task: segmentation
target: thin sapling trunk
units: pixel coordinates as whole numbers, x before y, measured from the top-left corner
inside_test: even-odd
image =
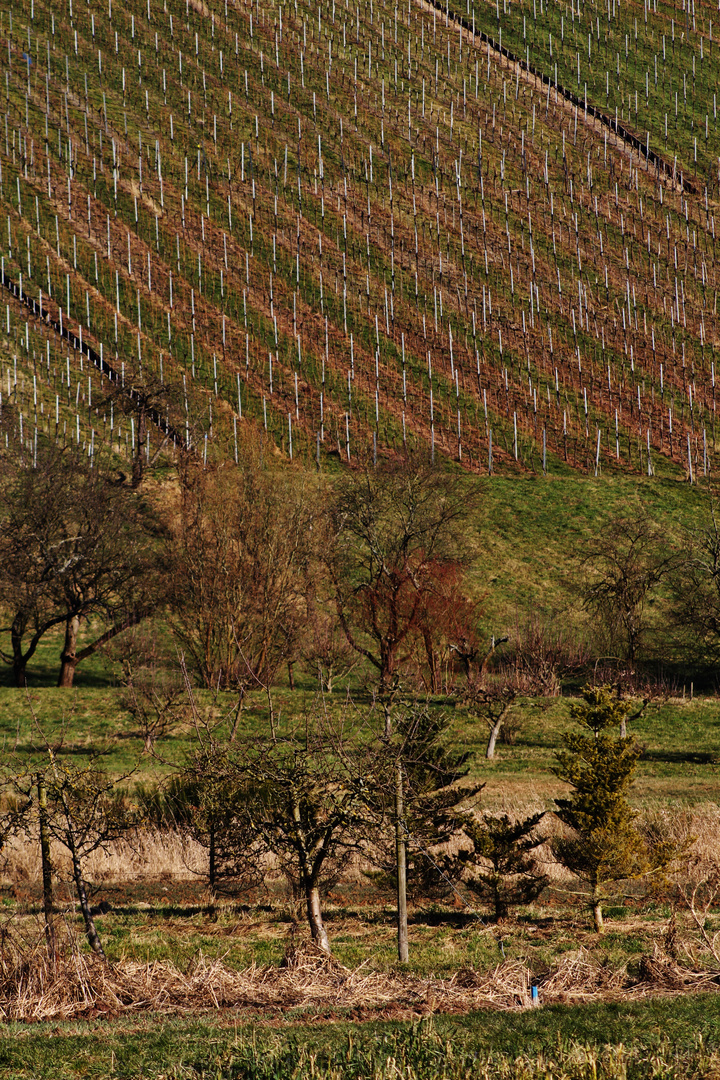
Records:
[[[89,943],[94,952],[104,960],[106,959],[100,938],[97,932],[90,909],[85,885],[82,873],[82,865],[73,844],[71,851],[73,872],[73,877]]]
[[[53,923],[53,909],[52,872],[46,786],[44,777],[42,773],[37,773],[38,806],[39,810],[39,832],[41,855],[43,890],[43,904],[45,936],[49,955],[54,958],[55,952],[55,945]]]
[[[396,764],[396,793],[395,808],[396,826],[397,897],[398,909],[398,957],[401,964],[409,961],[407,909],[407,860],[404,812],[404,798],[402,764],[399,758]]]

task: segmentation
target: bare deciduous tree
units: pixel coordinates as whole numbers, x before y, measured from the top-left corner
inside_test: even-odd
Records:
[[[697,649],[698,638],[706,652],[715,662],[720,656],[720,514],[717,491],[709,490],[704,515],[693,530],[688,532],[685,545],[678,558],[672,577],[672,585],[674,616],[676,623],[691,634],[693,650]]]
[[[342,721],[335,723],[325,716],[309,715],[297,730],[290,728],[278,736],[256,737],[244,743],[221,744],[202,738],[202,745],[193,759],[188,775],[196,786],[199,820],[205,823],[215,877],[255,884],[263,875],[268,854],[303,900],[312,940],[323,952],[331,951],[321,909],[321,885],[336,874],[367,832],[369,814],[361,765],[362,756]]]
[[[463,700],[470,715],[484,722],[488,728],[488,740],[485,758],[490,761],[494,758],[497,741],[519,696],[515,689],[505,684],[497,686],[486,687],[470,684],[465,692]]]
[[[9,637],[9,646],[0,655],[12,668],[17,686],[27,685],[27,667],[44,635],[56,627],[65,627],[58,686],[71,687],[77,666],[108,642],[144,617],[153,603],[154,586],[150,534],[153,528],[148,507],[128,490],[72,452],[54,447],[39,447],[37,456],[29,460],[5,454],[6,469],[0,493],[0,535],[3,545],[3,558],[0,564],[0,605],[6,616],[4,631]],[[78,649],[78,638],[82,625],[93,619],[99,619],[106,625],[100,634]]]
[[[316,492],[308,480],[295,473],[280,473],[264,467],[249,454],[242,465],[203,470],[190,463],[182,473],[180,501],[169,549],[171,627],[205,686],[247,689],[269,686],[281,665],[293,659],[305,618],[306,579],[310,571],[319,534]]]
[[[676,553],[668,547],[666,533],[642,509],[635,514],[611,520],[585,548],[583,563],[586,576],[581,590],[586,608],[603,623],[611,648],[620,648],[628,661],[633,662],[637,657],[648,630],[646,607],[649,597],[661,582],[668,577],[676,562]]]
[[[413,457],[406,461],[378,463],[340,481],[331,512],[334,544],[329,561],[335,604],[340,623],[351,646],[378,671],[381,691],[389,689],[412,650],[413,638],[425,628],[430,633],[429,613],[440,592],[439,581],[460,566],[469,516],[477,496],[464,479],[449,474]],[[429,643],[431,666],[436,667],[435,644]],[[450,614],[446,604],[443,612],[433,611],[435,621]]]

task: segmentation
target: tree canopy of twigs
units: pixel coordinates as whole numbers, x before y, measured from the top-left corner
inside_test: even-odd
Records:
[[[390,688],[412,651],[413,641],[419,634],[433,669],[436,664],[436,647],[433,641],[446,628],[455,633],[457,611],[452,598],[456,586],[455,573],[460,563],[471,512],[476,504],[476,489],[472,493],[464,480],[411,455],[407,460],[381,462],[345,476],[339,483],[331,510],[334,544],[330,552],[329,567],[337,616],[350,645],[377,670],[381,692]]]
[[[91,468],[75,451],[42,444],[34,457],[25,457],[11,449],[2,454],[3,476],[0,485],[0,536],[4,553],[0,568],[0,604],[11,646],[0,654],[13,670],[15,685],[25,686],[27,666],[44,636],[55,627],[65,627],[58,686],[71,687],[76,666],[99,647],[141,619],[152,606],[153,522],[148,507],[99,468]],[[93,617],[101,619],[107,629],[83,647],[77,648],[80,625]]]
[[[637,659],[649,630],[646,606],[653,592],[669,575],[677,562],[677,552],[667,546],[667,540],[663,531],[642,509],[631,515],[618,517],[607,523],[602,532],[586,545],[583,557],[584,578],[582,593],[586,609],[601,622],[607,635],[609,646],[619,649],[630,664]]]
[[[181,473],[180,498],[167,556],[170,569],[170,623],[200,681],[206,686],[243,689],[266,688],[282,663],[294,659],[306,613],[306,579],[311,572],[315,547],[320,534],[315,492],[309,480],[293,473],[274,471],[249,454],[240,468],[201,469],[191,462]]]

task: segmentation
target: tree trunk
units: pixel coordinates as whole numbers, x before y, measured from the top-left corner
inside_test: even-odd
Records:
[[[73,876],[85,925],[88,941],[94,952],[104,960],[107,960],[91,914],[79,859],[75,851],[71,849],[72,853]]]
[[[26,688],[27,686],[26,665],[24,659],[21,657],[15,657],[13,663],[13,677],[16,688]]]
[[[54,959],[55,951],[55,943],[52,916],[53,912],[52,871],[50,848],[50,837],[48,824],[47,795],[44,776],[40,771],[37,775],[37,782],[39,817],[39,834],[40,842],[43,888],[43,903],[45,936],[49,955]]]
[[[602,898],[600,894],[599,886],[595,884],[593,891],[593,902],[592,907],[595,931],[599,934],[603,933],[604,926],[602,910]]]
[[[11,639],[13,655],[13,675],[16,688],[23,688],[27,687],[26,669],[27,659],[23,654],[22,647],[22,639],[26,624],[18,615],[13,621],[11,628]]]
[[[324,927],[321,910],[319,889],[317,885],[308,885],[306,889],[307,915],[313,943],[322,951],[327,954],[331,953],[328,936]]]
[[[401,963],[407,963],[409,958],[408,939],[407,902],[406,829],[404,818],[404,801],[402,763],[399,758],[396,764],[396,798],[395,813],[397,877],[398,929],[398,958]]]
[[[73,684],[74,674],[77,663],[77,642],[80,620],[76,614],[67,618],[63,650],[61,654],[61,666],[57,686],[63,688],[71,688]]]
[[[509,912],[509,908],[502,890],[502,880],[500,875],[496,872],[492,878],[493,903],[496,923],[500,924],[507,920]]]
[[[423,637],[424,644],[430,679],[430,688],[433,693],[438,693],[440,689],[440,679],[438,659],[431,633],[427,630],[423,630]]]
[[[132,488],[135,489],[139,487],[143,480],[145,463],[144,458],[147,428],[147,419],[145,410],[142,406],[138,411],[137,417],[136,444],[132,465]]]
[[[504,713],[496,722],[491,729],[486,752],[486,759],[489,760],[494,758],[496,742],[500,732],[504,718]]]
[[[211,894],[214,900],[215,895],[216,875],[216,846],[215,825],[211,822],[209,833],[209,885]]]

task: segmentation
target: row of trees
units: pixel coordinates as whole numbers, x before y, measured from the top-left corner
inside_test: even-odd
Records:
[[[282,666],[305,659],[328,689],[336,675],[361,660],[376,670],[381,691],[386,691],[411,661],[432,690],[439,688],[442,658],[452,647],[467,668],[478,654],[475,604],[466,597],[462,579],[462,561],[476,495],[467,481],[415,460],[394,462],[348,474],[333,485],[297,472],[273,469],[256,446],[246,447],[241,465],[203,466],[192,458],[181,462],[174,477],[160,489],[140,491],[119,476],[93,467],[76,452],[54,446],[39,446],[31,453],[8,446],[0,486],[0,529],[5,557],[0,568],[1,658],[12,668],[15,685],[26,686],[28,667],[45,636],[60,626],[64,631],[58,686],[71,686],[78,665],[124,631],[153,613],[169,626],[194,675],[203,686],[246,691],[270,686]]]
[[[322,951],[331,951],[322,915],[321,896],[341,876],[354,852],[376,867],[375,876],[397,891],[399,958],[407,961],[407,887],[421,896],[476,896],[502,922],[513,907],[534,901],[548,884],[546,855],[541,860],[537,850],[545,843],[580,884],[579,892],[592,910],[596,931],[603,931],[603,905],[619,881],[651,879],[666,869],[682,848],[661,829],[642,829],[627,794],[641,751],[632,736],[616,733],[634,705],[606,687],[589,687],[572,712],[581,730],[570,732],[555,758],[554,773],[569,786],[569,795],[556,801],[553,812],[561,825],[543,829],[544,812],[522,819],[477,810],[482,784],[468,781],[467,755],[452,751],[447,740],[447,718],[427,707],[386,701],[370,711],[333,719],[327,712],[305,717],[303,723],[240,740],[231,723],[203,719],[191,691],[188,706],[197,727],[196,751],[159,786],[130,789],[127,777],[109,778],[95,758],[88,766],[71,765],[59,748],[45,745],[46,766],[11,778],[12,799],[2,825],[5,839],[18,830],[36,834],[41,847],[46,934],[53,947],[53,875],[50,840],[58,841],[68,852],[73,881],[91,947],[104,956],[88,897],[85,868],[89,854],[150,824],[191,834],[207,850],[207,875],[212,892],[243,892],[280,873],[303,902],[312,939]]]
[[[498,641],[481,624],[480,604],[468,585],[466,570],[480,536],[480,488],[468,478],[411,456],[349,470],[334,480],[273,467],[254,443],[244,447],[241,464],[202,465],[193,459],[183,460],[166,484],[140,490],[118,475],[93,466],[72,450],[40,445],[30,455],[11,444],[4,450],[0,497],[0,532],[4,555],[0,569],[0,658],[12,668],[15,685],[26,685],[29,667],[43,638],[60,627],[64,633],[57,684],[70,687],[79,664],[152,613],[170,630],[200,686],[247,691],[271,686],[282,667],[301,661],[315,671],[324,690],[357,663],[376,674],[379,692],[388,692],[402,675],[413,677],[430,693],[440,690],[449,667],[471,684],[481,682]],[[577,582],[580,596],[593,621],[597,651],[633,667],[647,649],[659,605],[677,629],[691,632],[695,654],[715,657],[720,646],[720,528],[711,499],[706,522],[680,548],[669,547],[667,537],[642,509],[610,522],[579,552]],[[529,689],[539,693],[557,692],[563,661],[540,642],[515,656]]]

